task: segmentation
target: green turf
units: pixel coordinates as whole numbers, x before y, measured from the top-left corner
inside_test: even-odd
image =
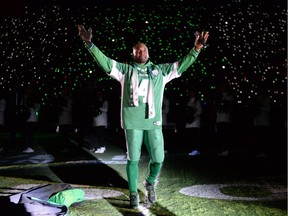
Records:
[[[189,157],[185,154],[167,154],[165,160],[157,188],[157,194],[158,200],[156,204],[150,207],[143,203],[140,204],[147,207],[149,212],[140,212],[129,208],[127,184],[125,168],[125,164],[110,164],[110,165],[81,161],[72,161],[68,162],[62,161],[58,161],[46,164],[32,164],[0,166],[0,194],[3,196],[8,196],[7,189],[17,187],[27,184],[40,184],[62,182],[68,183],[77,188],[106,189],[119,191],[123,193],[122,196],[90,200],[87,200],[77,206],[71,206],[69,209],[69,216],[116,216],[123,215],[127,216],[146,215],[181,216],[287,216],[287,198],[267,200],[256,200],[259,198],[272,195],[272,191],[268,188],[283,188],[287,190],[287,186],[286,163],[285,158],[258,159],[246,157],[229,157],[225,158],[211,157]],[[245,201],[211,198],[192,197],[179,192],[181,188],[196,185],[208,185],[211,184],[227,184],[227,186],[221,188],[221,192],[225,195],[236,197],[252,197],[257,199],[252,201]],[[144,202],[144,188],[142,184],[146,174],[146,167],[149,160],[144,153],[140,162],[139,189],[141,201]],[[48,140],[53,138],[47,137]]]
[[[221,188],[221,192],[224,194],[232,196],[247,197],[264,197],[271,196],[272,194],[270,190],[266,188],[264,188],[253,186],[229,186]]]

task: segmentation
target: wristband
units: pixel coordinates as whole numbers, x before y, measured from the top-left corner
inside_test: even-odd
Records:
[[[193,49],[198,53],[200,53],[201,49],[199,51],[196,47],[195,45]]]
[[[94,45],[91,41],[89,46],[88,46],[85,44],[88,50],[90,50]]]

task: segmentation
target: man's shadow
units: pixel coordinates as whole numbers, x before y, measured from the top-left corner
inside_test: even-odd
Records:
[[[1,214],[1,215],[6,216],[14,216],[18,215],[25,216],[30,216],[31,214],[26,212],[25,206],[22,204],[16,204],[10,201],[9,197],[7,196],[0,196]]]

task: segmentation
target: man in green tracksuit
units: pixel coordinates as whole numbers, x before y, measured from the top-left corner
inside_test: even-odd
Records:
[[[142,143],[144,142],[150,155],[150,159],[148,167],[147,176],[144,182],[144,185],[147,191],[148,200],[152,203],[156,203],[156,196],[155,189],[158,175],[159,175],[164,158],[164,146],[162,130],[162,105],[164,88],[166,84],[173,79],[180,77],[183,72],[195,61],[201,49],[208,39],[209,33],[202,32],[200,36],[196,36],[195,43],[195,47],[185,56],[180,60],[176,62],[156,65],[149,60],[149,56],[148,49],[145,44],[141,43],[136,44],[133,48],[133,58],[134,62],[132,64],[120,63],[106,56],[91,42],[92,36],[92,30],[90,27],[87,31],[82,25],[78,26],[79,35],[85,43],[89,51],[97,63],[104,72],[121,83],[121,125],[125,132],[127,152],[127,156],[128,160],[126,169],[130,194],[130,206],[133,208],[138,208],[139,202],[139,196],[137,191],[138,183],[138,163],[140,158]]]

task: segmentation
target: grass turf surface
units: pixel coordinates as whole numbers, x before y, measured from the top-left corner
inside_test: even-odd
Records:
[[[114,154],[108,151],[100,156],[91,154],[93,161],[89,157],[79,160],[63,160],[58,160],[48,163],[6,165],[0,166],[0,193],[4,196],[9,196],[8,189],[16,188],[20,185],[41,184],[61,182],[69,183],[74,187],[86,189],[107,189],[122,192],[122,195],[114,197],[107,196],[102,198],[86,200],[79,205],[69,207],[69,215],[74,216],[93,216],[135,215],[196,216],[217,216],[221,215],[234,216],[281,216],[287,215],[287,196],[283,197],[283,190],[286,195],[287,188],[286,159],[281,157],[257,158],[243,156],[231,157],[218,157],[209,155],[196,157],[190,157],[183,153],[167,154],[165,160],[157,188],[157,203],[150,207],[144,202],[144,188],[141,181],[145,178],[148,159],[144,152],[140,162],[139,187],[142,207],[140,211],[129,209],[129,206],[125,164],[106,164],[100,162],[106,160],[105,155]],[[210,185],[213,184],[227,184],[227,187],[221,188],[221,193],[234,197],[250,197],[259,198],[272,195],[273,191],[268,188],[281,188],[281,199],[264,200],[258,199],[253,201],[220,199],[216,197],[212,198],[207,198],[185,195],[179,192],[182,188],[197,185]],[[78,147],[79,155],[85,155],[84,150]],[[256,186],[244,186],[242,185],[258,185]],[[111,151],[114,147],[110,144]]]

